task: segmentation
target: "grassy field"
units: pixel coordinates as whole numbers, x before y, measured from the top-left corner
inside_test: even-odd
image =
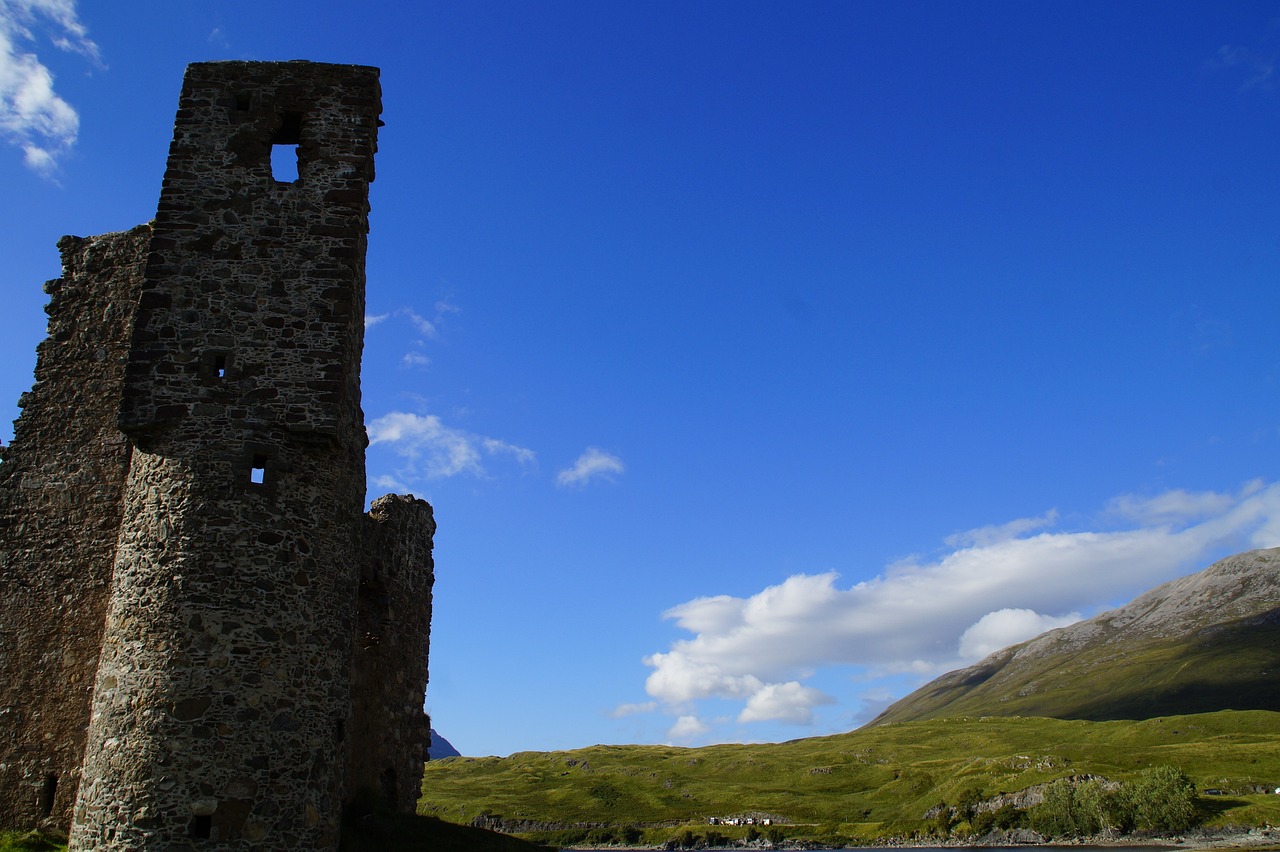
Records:
[[[1094,722],[1012,717],[961,718],[885,725],[841,735],[765,745],[724,745],[693,749],[658,746],[601,746],[565,752],[516,754],[506,758],[449,758],[427,764],[418,812],[463,824],[487,814],[510,828],[517,822],[650,827],[644,838],[650,841],[680,825],[705,827],[708,818],[751,814],[772,816],[788,825],[787,836],[796,836],[795,826],[807,826],[811,837],[869,838],[912,830],[938,802],[952,803],[975,786],[988,798],[1071,775],[1091,773],[1122,781],[1155,764],[1181,767],[1201,789],[1221,789],[1226,795],[1202,796],[1201,803],[1210,825],[1280,824],[1280,796],[1256,794],[1253,788],[1280,786],[1280,712],[1226,711],[1206,714],[1133,721]],[[741,831],[720,829],[729,836]]]
[[[418,817],[387,817],[345,826],[343,850],[428,849],[439,852],[533,852],[510,838],[464,827],[480,816],[490,824],[547,843],[562,843],[589,831],[598,844],[621,840],[624,826],[632,843],[658,844],[695,832],[703,840],[712,832],[729,841],[755,831],[776,838],[805,838],[834,845],[929,830],[924,814],[940,802],[955,804],[979,791],[986,798],[1085,772],[1127,781],[1151,765],[1169,765],[1183,769],[1203,791],[1222,791],[1199,797],[1199,808],[1210,827],[1280,825],[1280,797],[1257,792],[1280,787],[1280,711],[1226,711],[1137,721],[1096,722],[1014,717],[966,718],[890,724],[839,735],[774,744],[724,745],[693,749],[658,746],[601,746],[564,752],[515,754],[507,758],[449,758],[427,763]],[[63,847],[16,835],[0,835],[0,852],[49,852]],[[708,817],[768,816],[780,824],[768,827],[707,826]]]

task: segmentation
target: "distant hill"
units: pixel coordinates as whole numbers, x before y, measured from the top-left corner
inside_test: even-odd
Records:
[[[460,752],[446,739],[441,736],[434,728],[430,728],[430,734],[431,740],[428,753],[430,761],[443,758],[460,756]]]
[[[1223,559],[1203,571],[1156,587],[1123,607],[996,652],[975,665],[939,677],[889,707],[870,725],[960,716],[1032,716],[1100,721],[1231,710],[1274,709],[1280,706],[1280,548],[1251,551]]]

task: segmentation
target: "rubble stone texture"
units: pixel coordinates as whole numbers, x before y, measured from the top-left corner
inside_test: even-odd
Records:
[[[319,64],[224,62],[191,65],[186,74],[156,220],[125,234],[62,242],[65,276],[50,285],[50,336],[38,352],[37,377],[0,468],[0,815],[0,822],[70,829],[72,849],[175,848],[335,849],[343,804],[365,789],[400,810],[413,810],[430,728],[423,711],[433,577],[431,506],[411,497],[384,497],[364,516],[364,428],[358,387],[364,311],[364,256],[380,99],[376,68]],[[273,147],[296,159],[297,174],[273,174]]]

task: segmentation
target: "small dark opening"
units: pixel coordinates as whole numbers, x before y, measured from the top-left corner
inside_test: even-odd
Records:
[[[39,808],[42,817],[49,817],[52,813],[54,806],[58,782],[56,774],[48,774],[44,778],[40,793]]]
[[[345,721],[340,719],[336,721],[335,728],[335,741],[339,743],[343,742],[345,739]]]
[[[218,354],[213,357],[213,374],[216,379],[223,379],[226,377],[227,365],[227,356],[223,354]]]
[[[381,773],[379,778],[382,796],[387,803],[395,803],[398,799],[398,792],[397,775],[394,768],[388,767]]]
[[[210,839],[212,826],[212,815],[194,815],[189,824],[188,834],[191,839]]]
[[[245,91],[235,93],[235,107],[237,111],[246,112],[251,108],[251,98],[250,93]]]
[[[281,123],[271,140],[272,145],[296,145],[301,142],[302,122],[302,114],[298,112],[285,112],[280,115]]]
[[[265,483],[266,469],[268,459],[267,455],[255,454],[252,460],[250,472],[250,479],[251,483],[261,485]]]

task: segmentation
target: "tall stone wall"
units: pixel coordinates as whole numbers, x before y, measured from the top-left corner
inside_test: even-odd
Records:
[[[424,763],[430,743],[430,722],[423,710],[422,698],[426,688],[434,569],[432,550],[435,527],[431,505],[408,496],[388,495],[374,501],[364,523],[356,639],[352,660],[353,704],[349,743],[348,794],[372,793],[384,804],[402,812],[413,812],[419,795]]]
[[[130,450],[116,423],[124,369],[150,232],[145,225],[128,232],[89,238],[64,237],[58,244],[62,254],[63,277],[47,282],[48,338],[39,346],[34,388],[22,397],[13,442],[5,448],[0,466],[0,811],[4,825],[66,829],[76,792],[98,656]]]
[[[75,848],[171,848],[195,842],[206,848],[335,849],[343,794],[366,439],[359,402],[368,198],[380,105],[377,69],[304,63],[207,63],[189,66],[180,101],[127,367],[119,425],[134,445],[71,841]],[[296,150],[298,178],[284,182],[271,170],[272,147]]]

